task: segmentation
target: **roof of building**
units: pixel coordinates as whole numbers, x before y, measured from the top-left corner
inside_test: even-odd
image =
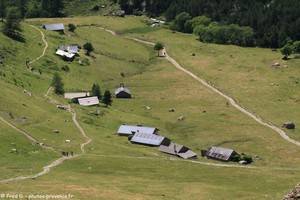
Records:
[[[130,90],[127,88],[123,86],[119,87],[119,88],[115,90],[115,95],[120,94],[118,93],[124,92],[128,94],[131,94]]]
[[[148,145],[157,146],[161,145],[165,138],[161,136],[153,134],[141,133],[135,133],[131,139],[130,140],[131,142],[136,143]]]
[[[234,150],[226,148],[220,147],[212,147],[207,151],[206,155],[209,157],[210,157],[222,160],[228,161],[233,153],[234,153]]]
[[[71,53],[76,54],[79,52],[79,46],[77,45],[62,45],[57,49]]]
[[[130,135],[136,133],[137,133],[154,134],[157,130],[157,128],[151,127],[140,126],[128,125],[121,125],[118,130],[117,133],[121,135]]]
[[[64,98],[69,99],[80,98],[89,96],[91,94],[88,92],[75,92],[73,93],[66,93],[64,94]]]
[[[71,59],[75,57],[75,54],[63,51],[63,50],[58,49],[56,52],[56,56],[57,55],[64,57],[69,58]]]
[[[173,155],[179,156],[180,157],[184,159],[194,158],[198,155],[192,151],[188,148],[182,145],[171,142],[168,146],[164,145],[160,145],[159,150],[159,151]]]
[[[64,24],[60,23],[56,24],[44,24],[43,27],[47,30],[53,31],[57,31],[64,30]]]
[[[98,97],[95,96],[93,97],[82,98],[78,99],[79,104],[83,106],[89,106],[98,105],[100,103]]]
[[[183,150],[184,146],[182,145],[171,142],[168,146],[164,145],[160,145],[159,150],[159,151],[170,154],[175,155],[176,155]]]
[[[194,152],[190,150],[187,151],[182,153],[178,153],[177,155],[182,158],[184,159],[188,159],[197,157],[197,154]]]

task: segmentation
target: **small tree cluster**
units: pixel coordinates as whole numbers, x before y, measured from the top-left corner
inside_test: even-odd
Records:
[[[226,25],[221,25],[217,23],[212,23],[208,26],[202,25],[195,26],[194,33],[199,36],[199,40],[203,42],[222,44],[232,44],[242,46],[253,46],[254,44],[254,33],[251,27],[242,27],[238,25],[234,24]]]
[[[199,16],[192,18],[189,13],[183,12],[176,16],[171,26],[171,29],[186,33],[193,33],[199,36],[199,40],[203,42],[215,43],[220,44],[232,44],[242,46],[253,46],[255,42],[254,33],[253,29],[249,27],[243,27],[236,24],[222,25],[212,21],[211,19],[205,16]]]
[[[109,90],[105,90],[104,94],[102,96],[101,90],[99,84],[95,83],[92,86],[91,95],[93,96],[97,96],[102,102],[104,104],[107,106],[112,105],[112,95],[110,91]]]

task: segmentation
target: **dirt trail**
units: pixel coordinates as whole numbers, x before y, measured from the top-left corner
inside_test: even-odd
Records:
[[[177,61],[166,53],[166,59],[179,70],[180,70],[199,82],[206,87],[224,98],[229,101],[229,103],[233,106],[238,110],[251,118],[260,124],[269,128],[276,132],[285,140],[295,145],[300,146],[300,142],[293,139],[288,136],[287,133],[275,125],[270,122],[265,121],[260,117],[254,114],[250,111],[240,105],[231,97],[227,95],[218,89],[207,82],[206,80],[202,79],[190,71],[181,66]],[[154,46],[156,44],[155,43],[138,39],[137,38],[127,37],[127,38],[143,44]]]
[[[35,26],[31,25],[28,25],[40,32],[41,36],[42,36],[42,40],[45,46],[44,47],[41,55],[29,62],[29,65],[34,63],[38,61],[39,60],[44,57],[49,45],[48,44],[48,43],[44,34],[40,29]]]

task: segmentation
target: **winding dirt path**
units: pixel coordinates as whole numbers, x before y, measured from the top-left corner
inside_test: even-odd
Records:
[[[45,56],[45,54],[49,46],[44,33],[40,29],[35,26],[31,25],[28,26],[30,26],[36,30],[39,31],[42,37],[42,40],[45,46],[44,47],[41,55],[34,59],[29,62],[29,65],[34,63],[36,62]]]

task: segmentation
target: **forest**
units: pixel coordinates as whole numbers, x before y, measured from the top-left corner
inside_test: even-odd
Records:
[[[232,29],[240,35],[245,33],[246,35],[236,41],[231,43],[244,46],[258,46],[272,48],[277,48],[282,47],[290,41],[300,41],[300,0],[206,0],[110,0],[119,4],[122,10],[129,14],[135,14],[137,15],[146,14],[150,16],[164,16],[168,22],[174,21],[179,14],[187,13],[191,19],[201,15],[207,17],[214,23],[205,29],[198,29],[197,33],[205,36],[210,43],[212,38],[206,37],[213,31],[218,34]],[[0,0],[0,16],[2,19],[6,16],[7,8],[13,6],[19,8],[22,18],[43,17],[61,17],[65,16],[64,7],[67,1],[65,0]],[[228,40],[224,42],[223,39],[217,39],[217,43],[223,42],[224,43],[229,43]],[[192,32],[195,30],[189,30],[186,32]]]
[[[168,21],[174,20],[177,15],[183,12],[188,13],[191,17],[204,16],[208,17],[222,25],[226,25],[235,24],[246,27],[250,27],[254,30],[255,44],[257,46],[276,48],[284,46],[287,42],[291,40],[293,41],[300,40],[300,0],[215,0],[144,0],[113,0],[118,3],[119,3],[122,9],[126,11],[127,14],[133,14],[138,11],[144,11],[153,16],[157,16],[164,15]]]

